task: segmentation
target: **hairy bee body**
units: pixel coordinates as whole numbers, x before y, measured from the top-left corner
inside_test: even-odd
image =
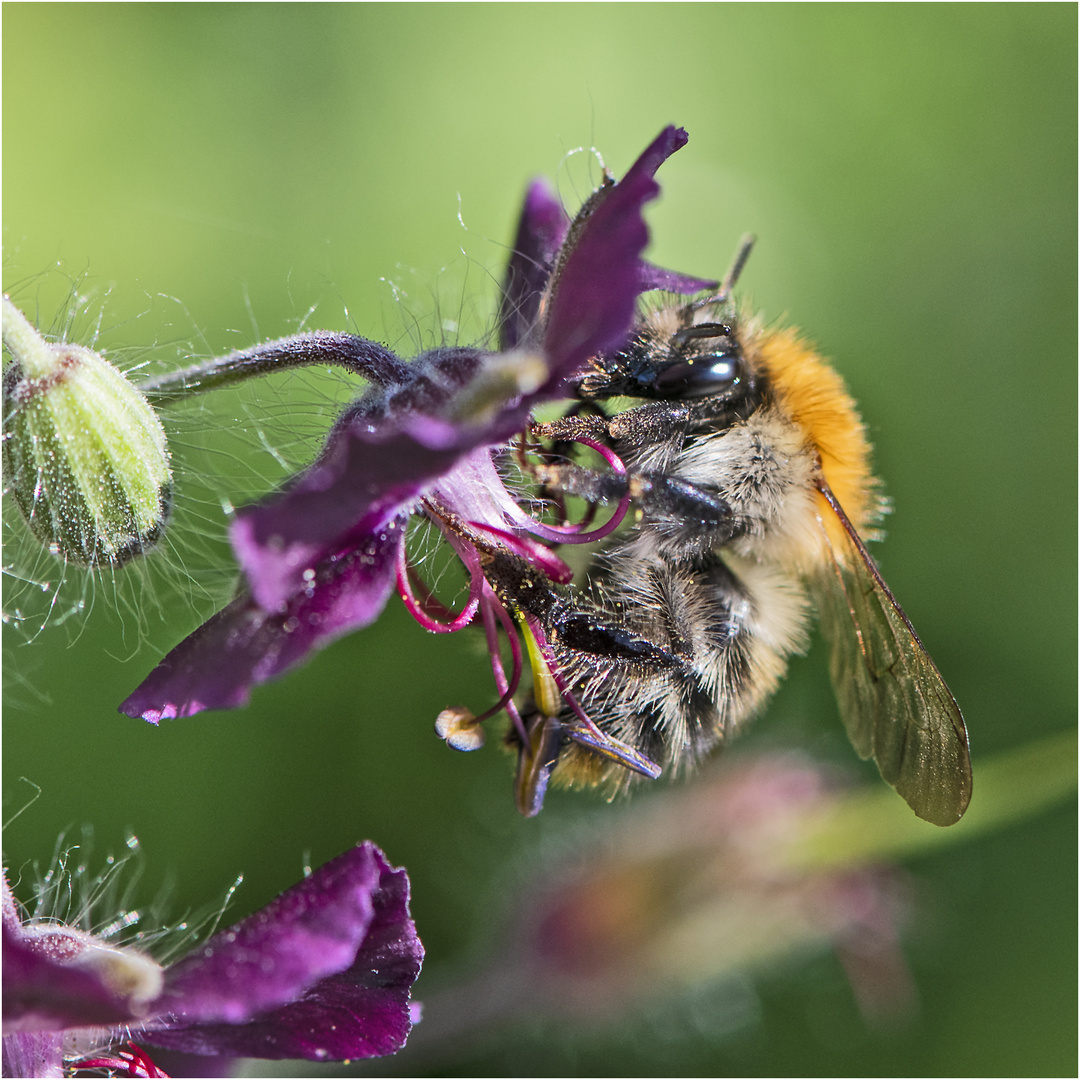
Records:
[[[793,332],[773,330],[737,316],[725,289],[720,296],[661,306],[643,314],[630,345],[614,356],[596,357],[575,388],[583,404],[562,419],[535,429],[552,446],[546,462],[534,471],[544,491],[601,502],[630,498],[634,522],[597,554],[580,588],[538,587],[534,579],[491,565],[487,576],[506,601],[537,620],[566,692],[560,708],[533,706],[529,745],[520,747],[519,805],[527,814],[538,811],[549,776],[557,782],[623,788],[650,763],[677,774],[708,756],[763,706],[786,671],[789,656],[806,648],[810,618],[816,609],[832,648],[832,676],[843,721],[860,756],[870,757],[920,816],[944,825],[960,818],[972,788],[965,728],[955,702],[858,536],[874,526],[884,507],[870,468],[870,448],[855,405],[836,372]],[[622,460],[626,474],[601,473],[558,458],[575,442],[600,440]],[[645,402],[616,411],[626,398]]]
[[[800,583],[789,575],[713,553],[677,562],[660,559],[640,537],[617,546],[604,559],[596,589],[604,610],[623,612],[627,629],[659,646],[669,657],[664,665],[626,661],[555,647],[556,660],[587,714],[604,733],[632,747],[675,774],[703,760],[763,705],[785,672],[788,654],[805,646],[806,598]],[[628,782],[635,774],[571,741],[563,751],[553,777],[567,783]]]
[[[707,325],[710,310],[667,306],[647,314],[628,353],[596,367],[582,380],[582,393],[592,401],[606,397],[609,388],[627,389],[622,373],[631,365],[659,357],[673,363],[670,344],[687,326],[723,325],[728,352],[738,367],[738,388],[699,398],[677,398],[617,414],[607,425],[610,443],[633,477],[662,476],[718,498],[728,509],[712,518],[689,515],[685,505],[641,507],[635,526],[599,554],[589,574],[590,605],[607,616],[617,612],[623,629],[662,648],[667,664],[610,657],[553,644],[557,661],[583,708],[600,729],[677,774],[710,754],[765,704],[785,672],[789,655],[805,649],[811,606],[809,583],[827,565],[829,550],[814,482],[823,469],[821,449],[804,419],[809,410],[844,457],[828,461],[864,521],[877,509],[865,438],[853,403],[829,368],[793,335],[740,328],[735,321]],[[633,773],[579,745],[569,744],[554,773],[556,781],[626,783]],[[699,363],[714,339],[697,338]],[[808,400],[800,382],[812,382],[817,402]]]

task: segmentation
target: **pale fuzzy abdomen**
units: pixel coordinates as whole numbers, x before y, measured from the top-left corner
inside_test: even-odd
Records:
[[[599,557],[592,578],[598,609],[619,613],[627,628],[666,651],[672,659],[669,666],[633,664],[566,651],[556,657],[586,713],[607,733],[633,746],[669,771],[677,773],[704,759],[765,705],[785,673],[789,657],[806,646],[809,605],[805,583],[826,564],[831,554],[816,500],[820,455],[805,431],[775,404],[765,404],[746,419],[717,431],[675,435],[672,441],[643,448],[626,462],[633,473],[657,469],[720,497],[731,509],[730,519],[709,524],[683,516],[644,512],[636,527]],[[568,782],[605,780],[624,787],[632,777],[626,770],[572,745],[565,751],[557,775]]]
[[[676,774],[697,762],[723,742],[771,696],[786,669],[788,655],[805,647],[808,609],[805,591],[798,577],[778,567],[719,551],[682,563],[656,557],[648,532],[635,534],[609,550],[595,584],[605,610],[622,610],[626,625],[670,653],[674,663],[666,668],[606,661],[569,652],[558,656],[563,670],[586,712],[606,732],[630,744]],[[619,784],[631,778],[629,772],[571,748],[560,771],[563,779],[595,780],[600,771]]]

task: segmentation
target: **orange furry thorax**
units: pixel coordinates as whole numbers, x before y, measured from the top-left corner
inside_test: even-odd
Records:
[[[864,531],[880,516],[881,504],[877,491],[878,482],[872,473],[870,463],[871,447],[855,403],[837,372],[792,330],[763,332],[755,345],[755,351],[768,377],[779,408],[804,434],[807,441],[819,454],[822,475],[857,530]],[[843,528],[823,497],[818,495],[819,509],[829,531]]]

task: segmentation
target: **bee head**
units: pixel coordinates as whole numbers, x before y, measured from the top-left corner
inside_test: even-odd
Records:
[[[578,395],[592,400],[619,396],[674,401],[717,399],[722,402],[735,401],[753,393],[753,380],[744,355],[731,293],[752,248],[753,237],[745,237],[719,292],[685,304],[664,304],[644,314],[630,343],[618,353],[594,359],[592,367],[578,382]]]
[[[744,357],[735,317],[694,321],[703,312],[700,303],[677,308],[666,307],[647,314],[634,338],[623,350],[610,356],[596,358],[578,385],[578,395],[591,400],[621,396],[658,400],[681,401],[718,397],[722,400],[736,400],[749,391],[750,373]],[[716,303],[715,297],[707,301],[710,306]]]

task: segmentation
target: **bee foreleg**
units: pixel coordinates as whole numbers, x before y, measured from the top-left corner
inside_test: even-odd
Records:
[[[703,538],[701,543],[692,545],[693,553],[730,539],[736,532],[736,522],[731,505],[716,489],[664,473],[640,472],[625,474],[596,471],[572,465],[537,465],[535,472],[538,481],[550,490],[580,497],[592,503],[614,502],[628,495],[643,517],[657,526],[662,534],[674,530]]]
[[[539,437],[558,441],[588,439],[603,440],[608,438],[632,440],[635,445],[640,446],[670,441],[674,430],[689,429],[698,418],[701,408],[687,403],[669,402],[649,402],[614,416],[569,414],[551,422],[533,425],[532,432]]]

